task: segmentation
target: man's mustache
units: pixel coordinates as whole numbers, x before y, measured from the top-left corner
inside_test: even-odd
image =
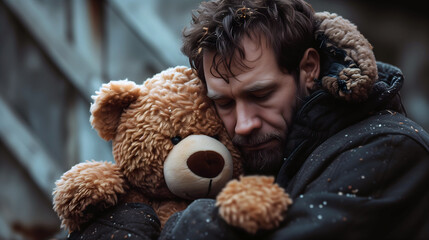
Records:
[[[233,144],[238,147],[243,147],[256,145],[261,144],[267,142],[271,140],[277,140],[281,142],[283,141],[281,134],[277,133],[266,133],[268,134],[261,135],[257,134],[253,134],[245,136],[241,135],[235,135],[232,139]]]

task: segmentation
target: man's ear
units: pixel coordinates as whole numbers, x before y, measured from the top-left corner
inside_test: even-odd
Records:
[[[122,80],[118,81],[112,81],[106,84],[103,84],[99,91],[93,96],[94,102],[91,106],[90,110],[91,114],[90,120],[91,124],[97,131],[100,136],[107,141],[111,140],[115,137],[120,118],[124,109],[128,107],[133,102],[141,95],[140,87],[135,84],[134,82],[126,80]]]
[[[320,73],[320,57],[318,52],[314,48],[310,48],[305,51],[305,52],[300,62],[300,85],[302,89],[303,90],[308,94],[313,88],[315,83],[314,80],[318,78]]]

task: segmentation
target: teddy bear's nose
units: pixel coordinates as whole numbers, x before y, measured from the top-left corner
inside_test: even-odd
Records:
[[[188,159],[187,164],[190,170],[197,175],[206,178],[213,178],[219,175],[222,171],[224,167],[225,162],[222,156],[218,153],[214,151],[199,151],[192,154]]]

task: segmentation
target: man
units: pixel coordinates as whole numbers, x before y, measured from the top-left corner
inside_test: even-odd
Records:
[[[252,236],[227,225],[220,219],[212,200],[195,201],[187,210],[172,217],[161,235],[166,238],[213,239],[224,238],[235,239],[361,239],[365,238],[410,239],[429,238],[429,217],[425,212],[429,212],[429,192],[425,187],[429,180],[429,136],[422,128],[403,116],[398,92],[403,79],[399,69],[381,62],[376,65],[369,43],[346,21],[327,30],[325,25],[338,18],[328,14],[315,15],[310,6],[303,1],[295,0],[239,1],[221,0],[202,4],[194,16],[191,26],[184,31],[184,43],[183,50],[207,87],[207,95],[211,98],[233,141],[240,149],[244,157],[245,170],[247,174],[264,174],[276,176],[276,182],[290,193],[294,201],[286,215],[286,219],[279,228],[271,231],[262,231]],[[360,69],[350,70],[356,77],[356,83],[351,83],[344,72],[358,65]],[[349,44],[342,44],[346,39]]]
[[[184,211],[172,216],[160,234],[154,221],[140,219],[147,238],[174,239],[359,239],[367,238],[384,239],[429,239],[429,192],[426,186],[429,182],[429,135],[419,126],[404,116],[398,93],[404,79],[398,68],[382,63],[376,63],[370,45],[349,22],[328,14],[316,15],[310,5],[300,0],[217,0],[201,4],[189,28],[185,29],[183,51],[189,58],[192,66],[206,85],[207,92],[234,143],[243,153],[245,174],[260,174],[276,176],[276,182],[288,192],[295,202],[288,209],[285,219],[278,228],[259,232],[253,235],[229,225],[220,218],[213,199],[196,200]]]

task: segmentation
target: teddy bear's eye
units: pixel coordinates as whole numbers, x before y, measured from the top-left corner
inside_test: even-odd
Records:
[[[171,139],[171,140],[173,144],[174,145],[178,144],[182,139],[180,136],[176,136],[172,138]]]

